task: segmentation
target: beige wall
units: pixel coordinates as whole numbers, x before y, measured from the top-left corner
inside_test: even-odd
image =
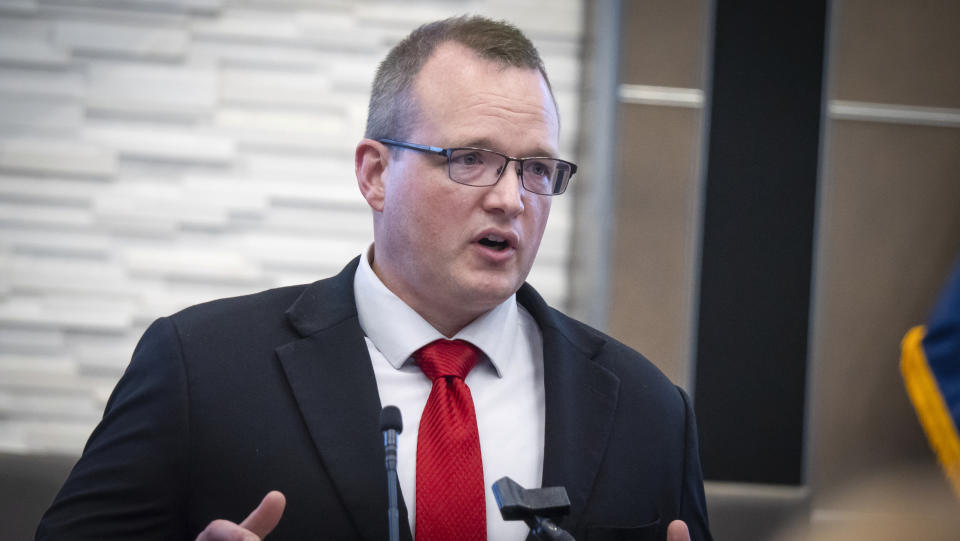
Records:
[[[907,398],[898,369],[899,341],[911,326],[922,323],[960,250],[960,114],[960,4],[947,0],[881,2],[845,0],[834,2],[828,94],[831,104],[827,120],[821,186],[811,349],[812,372],[809,447],[809,473],[815,520],[832,508],[827,495],[842,486],[915,462],[930,471],[937,468]]]
[[[699,210],[703,75],[709,11],[706,2],[694,0],[624,2],[621,21],[620,98],[617,117],[619,156],[614,199],[615,225],[612,250],[609,333],[645,354],[676,383],[688,388],[691,358],[693,294],[700,222]]]

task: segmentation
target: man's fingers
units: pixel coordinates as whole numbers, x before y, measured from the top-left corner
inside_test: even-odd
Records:
[[[213,521],[199,534],[196,541],[261,541],[277,526],[285,507],[285,496],[277,491],[271,491],[264,498],[256,509],[239,525],[222,519]]]
[[[681,520],[674,520],[669,524],[667,532],[667,541],[690,541],[689,531],[685,523]]]
[[[254,533],[262,539],[266,537],[276,526],[280,520],[285,508],[285,497],[280,491],[270,491],[263,499],[260,504],[240,525],[242,527]]]
[[[254,534],[234,523],[223,519],[219,519],[211,522],[197,537],[195,541],[260,541],[260,538]]]

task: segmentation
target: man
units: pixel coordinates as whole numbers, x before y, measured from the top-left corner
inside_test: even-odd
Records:
[[[562,193],[577,167],[558,158],[559,118],[543,65],[533,45],[514,27],[480,18],[455,18],[422,27],[394,48],[377,72],[365,137],[354,154],[359,189],[374,213],[374,245],[335,277],[311,284],[207,303],[157,321],[143,337],[80,461],[42,522],[37,537],[197,539],[385,539],[387,534],[386,479],[378,420],[381,405],[399,404],[406,422],[400,441],[401,537],[408,539],[520,539],[527,531],[521,523],[503,523],[489,489],[493,481],[507,474],[525,486],[565,486],[571,501],[571,515],[560,523],[578,539],[663,539],[683,539],[709,539],[693,417],[687,397],[637,352],[551,309],[524,280],[533,264],[554,196]],[[435,346],[442,349],[441,363],[471,357],[462,374],[429,374]]]

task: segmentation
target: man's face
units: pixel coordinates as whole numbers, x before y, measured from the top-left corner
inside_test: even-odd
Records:
[[[383,175],[383,211],[375,216],[375,246],[374,269],[387,286],[439,329],[456,331],[474,318],[507,299],[522,285],[535,259],[550,210],[551,198],[523,190],[513,161],[495,186],[479,187],[458,184],[449,179],[446,158],[409,150],[389,153]],[[505,67],[480,58],[460,44],[450,43],[440,45],[419,73],[414,88],[419,114],[407,141],[439,147],[481,147],[513,156],[557,156],[559,126],[555,106],[546,84],[537,70]]]

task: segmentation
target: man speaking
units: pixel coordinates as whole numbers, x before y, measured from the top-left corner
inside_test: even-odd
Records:
[[[572,509],[560,525],[579,539],[687,539],[709,539],[694,419],[688,398],[639,353],[549,307],[525,280],[537,253],[554,197],[562,195],[578,167],[558,155],[559,118],[547,75],[534,45],[514,26],[478,17],[461,17],[422,26],[392,49],[377,71],[371,97],[366,135],[354,152],[358,187],[373,212],[374,244],[333,278],[199,305],[155,322],[143,336],[83,454],[39,526],[38,539],[352,539],[387,539],[386,478],[379,415],[382,404],[398,405],[407,427],[399,441],[400,537],[419,541],[524,539],[526,526],[501,520],[490,486],[506,474],[525,486],[564,486]]]

